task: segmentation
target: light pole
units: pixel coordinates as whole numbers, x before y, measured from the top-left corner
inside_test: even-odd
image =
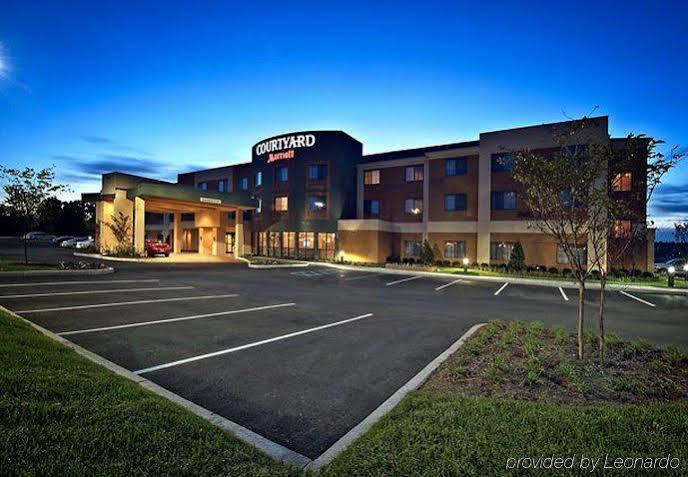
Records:
[[[469,261],[468,257],[464,257],[462,260],[464,271],[464,273],[467,273],[467,269],[469,262]]]

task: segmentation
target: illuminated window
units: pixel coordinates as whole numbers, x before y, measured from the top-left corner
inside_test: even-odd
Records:
[[[404,257],[420,257],[422,248],[421,241],[404,240]]]
[[[411,198],[405,200],[404,205],[404,209],[405,213],[410,214],[418,215],[418,214],[422,213],[423,207],[423,199],[415,199]]]
[[[276,197],[275,198],[275,205],[274,210],[279,212],[283,212],[288,211],[288,197],[286,196],[278,196]]]
[[[239,187],[240,189],[245,191],[248,190],[249,184],[248,177],[244,177],[239,180]]]
[[[375,185],[380,183],[380,170],[367,170],[369,171],[364,171],[364,184],[367,185]]]
[[[631,236],[631,220],[616,220],[613,226],[613,236],[616,238],[627,238]]]
[[[318,253],[321,258],[333,259],[335,254],[335,233],[317,233],[317,242]]]
[[[268,250],[267,255],[272,256],[278,257],[282,256],[281,237],[281,232],[268,232]]]
[[[491,210],[512,210],[516,208],[516,199],[515,192],[491,192]]]
[[[509,261],[513,249],[514,243],[494,242],[490,242],[490,256],[491,260],[504,261]]]
[[[445,241],[444,256],[446,258],[461,258],[465,257],[465,241]]]
[[[327,164],[318,164],[316,165],[312,165],[308,166],[308,175],[309,181],[313,182],[318,181],[325,181],[327,178]]]
[[[622,173],[616,175],[612,183],[612,188],[614,192],[624,192],[631,191],[632,183],[632,172],[626,172]]]
[[[371,216],[379,216],[380,210],[380,201],[378,200],[365,200],[364,203],[364,212],[365,214],[369,214]]]
[[[405,178],[406,182],[410,182],[421,181],[423,180],[424,170],[424,166],[420,165],[415,166],[410,166],[405,168]]]
[[[444,207],[445,211],[465,211],[467,207],[467,201],[466,194],[447,194],[444,198]]]
[[[296,235],[295,232],[282,232],[282,242],[283,256],[288,257],[295,257],[295,239]]]
[[[288,181],[288,167],[286,166],[282,166],[275,169],[275,180],[278,182],[284,182]]]
[[[315,234],[312,232],[299,232],[298,237],[299,257],[306,258],[313,258],[315,254]]]
[[[466,175],[467,171],[467,161],[465,157],[445,159],[445,175],[448,176]]]
[[[327,211],[327,203],[326,196],[320,195],[313,195],[308,197],[307,201],[308,207],[309,212],[314,213]]]
[[[514,159],[513,154],[509,152],[503,153],[491,154],[491,172],[508,172],[513,171],[514,165]]]
[[[584,245],[580,245],[576,246],[573,245],[569,246],[569,250],[572,255],[577,263],[583,265],[587,264],[587,247]],[[557,249],[557,255],[556,259],[558,264],[570,264],[569,256],[566,253],[565,248],[558,244]]]
[[[261,186],[262,184],[262,172],[257,172],[255,176],[255,183],[256,187]]]

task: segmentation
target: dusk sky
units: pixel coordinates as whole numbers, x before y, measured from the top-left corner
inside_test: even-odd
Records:
[[[673,144],[688,145],[688,8],[684,2],[663,2],[659,8],[647,2],[567,2],[559,9],[555,3],[519,2],[508,4],[415,2],[405,5],[398,2],[231,3],[211,2],[53,2],[3,1],[0,19],[0,163],[10,166],[57,166],[59,180],[70,183],[74,195],[99,189],[99,174],[116,170],[174,181],[177,172],[250,161],[250,146],[262,138],[294,130],[341,129],[363,142],[366,153],[477,139],[479,132],[558,121],[591,113],[610,115],[610,134],[645,133]],[[651,204],[651,216],[662,225],[688,216],[688,164],[688,160],[668,176]]]

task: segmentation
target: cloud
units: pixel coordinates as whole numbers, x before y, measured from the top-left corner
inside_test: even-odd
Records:
[[[60,162],[58,171],[63,179],[75,182],[82,182],[100,180],[101,174],[113,172],[120,172],[165,180],[176,180],[176,170],[172,170],[170,164],[148,157],[130,155],[108,154],[102,154],[87,156],[81,156],[61,154],[51,156],[55,160]]]
[[[106,137],[95,135],[83,135],[79,137],[83,141],[89,144],[105,147],[109,149],[132,152],[141,155],[150,156],[154,155],[149,153],[138,148],[123,144],[113,139]]]
[[[675,217],[688,215],[688,182],[680,183],[663,184],[659,185],[653,195],[650,205],[653,214],[658,214],[665,217],[659,217],[660,220]]]

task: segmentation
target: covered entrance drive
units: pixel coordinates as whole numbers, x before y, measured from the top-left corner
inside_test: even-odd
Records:
[[[146,214],[164,214],[166,227],[172,229],[164,236],[170,243],[173,256],[181,257],[182,252],[196,252],[197,256],[236,257],[244,254],[244,234],[243,215],[244,211],[255,209],[258,203],[244,194],[229,194],[199,190],[188,186],[162,182],[125,174],[113,173],[103,176],[103,191],[99,194],[90,194],[83,199],[96,201],[96,220],[97,224],[96,241],[102,253],[117,253],[129,249],[137,255],[144,255],[146,248]],[[124,242],[118,239],[118,229],[124,221],[127,231]],[[158,234],[149,232],[148,238],[157,238]],[[192,253],[184,253],[185,258]]]

